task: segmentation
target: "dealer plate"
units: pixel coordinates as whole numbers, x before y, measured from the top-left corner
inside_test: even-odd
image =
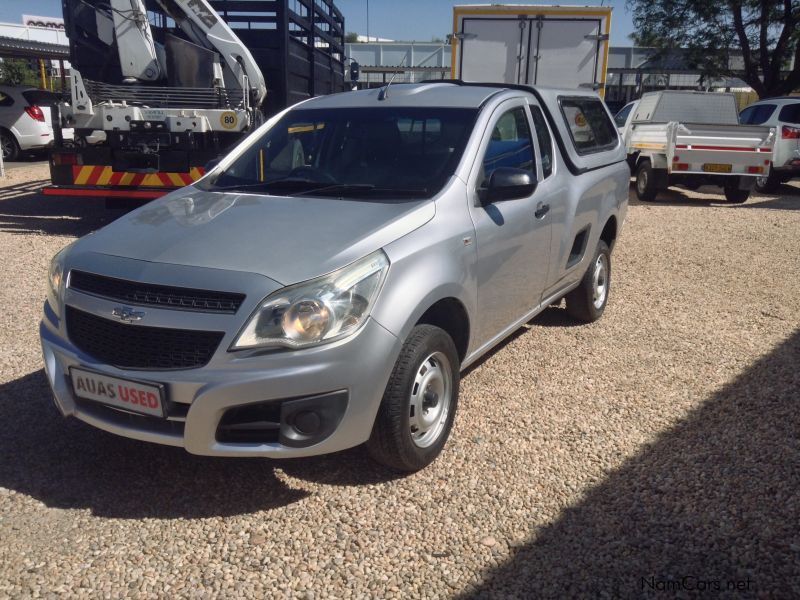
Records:
[[[78,397],[95,401],[134,412],[152,416],[165,417],[163,385],[114,377],[87,370],[73,367],[69,370],[74,394]]]
[[[730,164],[708,163],[704,163],[702,169],[704,172],[719,173],[732,173],[732,165]]]

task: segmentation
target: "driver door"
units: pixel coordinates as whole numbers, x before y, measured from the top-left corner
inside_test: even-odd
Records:
[[[541,168],[538,161],[529,113],[525,102],[522,98],[509,100],[496,109],[488,126],[469,179],[470,211],[476,234],[478,260],[476,273],[478,282],[477,298],[479,319],[477,333],[481,344],[486,343],[538,306],[545,286],[548,270],[551,228],[549,216],[544,202],[536,190],[528,197],[486,203],[481,200],[481,188],[485,187],[493,170],[499,167],[510,167],[529,170],[537,181],[541,181]]]

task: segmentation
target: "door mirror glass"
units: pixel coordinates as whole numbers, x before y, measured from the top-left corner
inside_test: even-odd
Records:
[[[526,170],[509,167],[498,167],[492,173],[489,179],[487,187],[483,189],[483,203],[487,204],[499,201],[522,198],[531,196],[536,188],[536,181],[531,172]]]

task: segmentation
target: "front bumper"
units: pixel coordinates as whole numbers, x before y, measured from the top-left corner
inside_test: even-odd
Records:
[[[40,329],[45,369],[58,408],[63,415],[75,417],[97,428],[129,438],[181,447],[194,454],[213,456],[256,456],[280,458],[309,456],[339,451],[365,442],[368,438],[388,379],[400,349],[400,341],[373,319],[369,319],[362,329],[353,336],[341,341],[299,351],[280,351],[216,361],[203,368],[178,371],[131,371],[100,364],[74,347],[62,333],[63,327],[49,306],[45,304],[45,314]],[[307,399],[313,403],[328,398],[340,403],[344,393],[346,398],[346,407],[332,432],[318,443],[301,447],[280,441],[236,443],[218,441],[219,422],[228,409],[258,404],[265,405]],[[173,408],[166,420],[140,416],[75,398],[69,378],[69,367],[84,367],[115,377],[150,381],[164,384],[168,401]],[[222,346],[218,352],[227,353]]]

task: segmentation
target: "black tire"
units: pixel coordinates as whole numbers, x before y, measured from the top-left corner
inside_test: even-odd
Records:
[[[13,161],[17,160],[20,154],[20,148],[13,134],[6,130],[0,130],[0,148],[2,152],[3,160],[9,161]]]
[[[601,318],[607,305],[611,281],[611,255],[609,247],[603,240],[599,240],[596,251],[590,264],[579,285],[565,296],[567,313],[574,319],[588,323],[596,321]],[[595,291],[598,287],[595,281],[595,275],[598,263],[603,256],[604,264],[603,271],[601,275],[604,288],[604,292],[602,296],[602,302],[596,304]]]
[[[650,201],[654,200],[658,192],[654,174],[651,164],[649,160],[643,160],[637,168],[635,186],[637,198],[641,201]]]
[[[739,189],[739,177],[734,177],[731,182],[726,183],[723,189],[726,198],[728,202],[737,204],[746,202],[750,194],[750,189]]]
[[[444,330],[431,325],[419,325],[414,327],[403,346],[389,380],[367,445],[368,452],[374,460],[396,471],[409,473],[420,470],[431,463],[440,453],[445,444],[453,425],[458,401],[460,361],[454,342]],[[428,446],[422,448],[412,437],[411,415],[412,407],[412,393],[424,366],[429,366],[426,360],[438,354],[446,358],[449,364],[446,368],[442,361],[438,364],[442,372],[450,372],[450,400],[447,413],[437,420],[437,433]],[[435,409],[443,399],[439,397]],[[418,429],[415,434],[424,435]]]
[[[776,175],[770,163],[768,176],[764,177],[760,177],[756,178],[755,187],[756,190],[761,193],[773,193],[777,191],[782,182],[780,177]]]

